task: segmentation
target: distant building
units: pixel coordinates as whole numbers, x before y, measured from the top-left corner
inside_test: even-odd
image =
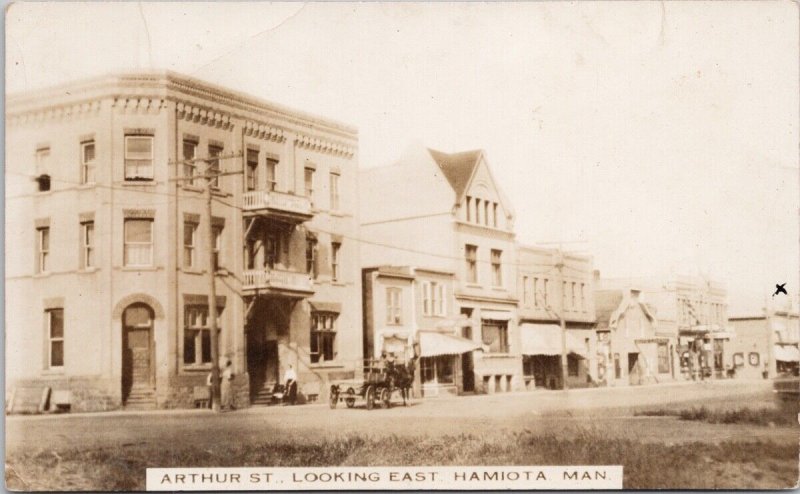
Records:
[[[730,325],[734,328],[736,336],[731,346],[732,363],[736,366],[736,377],[753,378],[771,378],[781,373],[795,371],[800,363],[800,351],[797,346],[800,341],[800,315],[789,303],[767,307],[760,312],[748,315],[740,314],[730,317]]]
[[[123,406],[192,407],[207,398],[206,378],[211,368],[208,292],[209,242],[212,235],[222,360],[232,360],[236,401],[240,406],[265,399],[290,363],[297,371],[303,395],[310,399],[324,392],[328,379],[352,373],[361,360],[359,248],[353,239],[358,237],[357,164],[358,137],[355,129],[170,72],[151,72],[104,77],[7,97],[6,162],[6,305],[7,383],[12,389],[54,389],[72,410],[106,410]],[[207,226],[201,174],[207,170],[233,172],[214,181],[211,227]]]
[[[524,388],[519,335],[517,326],[516,259],[512,207],[493,177],[484,152],[479,150],[450,154],[418,147],[410,151],[394,165],[365,169],[361,173],[361,233],[364,240],[361,247],[362,267],[393,265],[453,273],[453,312],[471,321],[471,330],[462,334],[485,347],[486,351],[472,353],[470,358],[462,359],[463,391],[499,392]],[[422,354],[427,353],[423,343]]]
[[[655,308],[642,301],[640,290],[634,288],[599,290],[595,292],[597,323],[599,366],[599,380],[604,384],[611,386],[649,384],[671,381],[680,373],[676,351],[677,338],[672,330],[660,331]]]
[[[561,315],[565,321],[567,348],[567,383],[569,387],[584,387],[596,385],[599,379],[598,352],[596,343],[593,262],[591,257],[570,253],[562,253],[557,249],[519,245],[517,259],[519,307],[518,311],[524,379],[527,389],[541,388],[552,389],[563,389],[561,365],[562,342],[560,322]]]
[[[697,277],[679,276],[672,280],[648,279],[601,279],[598,284],[599,290],[630,290],[633,286],[640,291],[641,302],[645,303],[657,320],[654,334],[659,339],[666,338],[674,347],[678,360],[677,365],[673,362],[675,379],[700,379],[708,377],[724,377],[730,364],[730,343],[734,334],[727,325],[727,291],[721,283]]]

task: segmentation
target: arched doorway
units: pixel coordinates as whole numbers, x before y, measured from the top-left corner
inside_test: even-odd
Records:
[[[154,311],[149,305],[142,303],[135,303],[130,305],[123,311],[122,318],[123,331],[122,338],[122,397],[123,403],[128,403],[131,399],[144,395],[149,397],[154,389],[154,354],[153,329]]]

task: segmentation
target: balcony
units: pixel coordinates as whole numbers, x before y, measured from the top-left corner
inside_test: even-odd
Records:
[[[264,268],[256,270],[248,270],[244,271],[243,282],[243,290],[251,292],[280,295],[299,298],[307,297],[313,295],[314,290],[310,275],[306,273],[297,272],[275,269]]]
[[[266,215],[268,217],[292,223],[301,223],[310,219],[313,217],[311,202],[308,197],[275,191],[258,190],[244,193],[243,198],[243,209],[246,214]]]

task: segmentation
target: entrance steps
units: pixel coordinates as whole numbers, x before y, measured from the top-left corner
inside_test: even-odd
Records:
[[[251,406],[268,406],[273,404],[273,390],[276,384],[274,381],[270,381],[263,384],[251,401]]]
[[[156,401],[155,392],[152,388],[134,387],[131,390],[124,407],[127,410],[152,410],[156,409]]]

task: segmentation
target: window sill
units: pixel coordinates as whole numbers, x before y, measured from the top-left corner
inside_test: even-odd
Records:
[[[468,282],[464,285],[468,288],[472,288],[481,289],[483,288],[481,284]]]
[[[348,216],[348,214],[344,212],[337,210],[330,210],[329,213],[331,216],[338,217],[344,217]]]
[[[343,281],[331,280],[330,284],[333,286],[343,287],[347,285],[347,283]]]
[[[62,366],[63,367],[58,367],[45,369],[42,371],[42,375],[45,376],[55,376],[64,375],[65,373],[64,367]]]
[[[129,180],[125,179],[127,180],[117,183],[123,186],[139,187],[140,186],[148,187],[152,187],[162,184],[154,180]]]
[[[122,271],[128,272],[143,271],[157,271],[163,269],[161,266],[124,266],[118,269]]]
[[[50,272],[42,272],[40,273],[36,273],[31,276],[35,279],[43,278],[47,278],[51,276],[53,274]]]
[[[229,197],[233,195],[220,189],[212,187],[211,192],[212,196],[223,197]]]
[[[317,363],[313,363],[309,364],[309,368],[314,369],[326,369],[343,368],[344,365],[335,361],[326,361],[328,362]]]
[[[493,286],[490,288],[494,291],[506,291],[506,288],[502,286]]]
[[[205,190],[202,187],[188,184],[185,184],[180,187],[185,191],[201,193]]]
[[[182,267],[181,270],[184,274],[201,275],[206,273],[206,270]]]
[[[96,182],[88,182],[90,183],[85,183],[81,184],[76,187],[77,190],[85,190],[94,189],[98,186]]]
[[[79,274],[91,274],[95,273],[99,271],[99,268],[95,267],[88,267],[90,268],[78,269],[77,272]]]

